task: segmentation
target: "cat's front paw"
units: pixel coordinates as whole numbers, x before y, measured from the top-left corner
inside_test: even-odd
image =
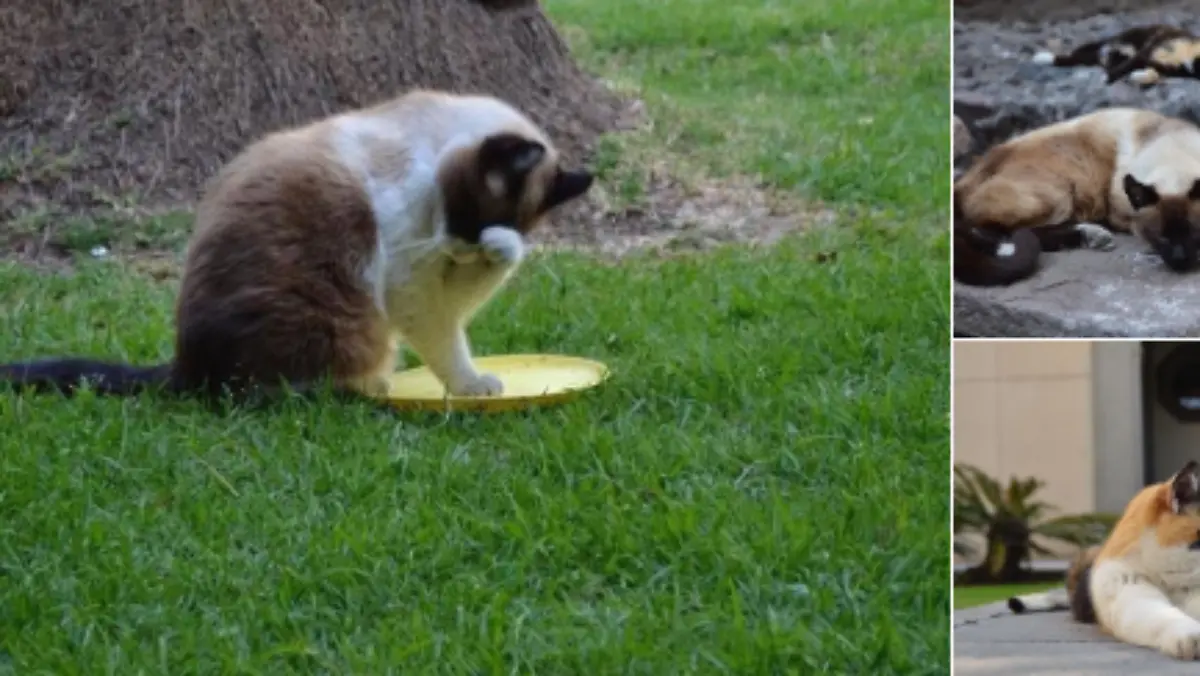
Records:
[[[497,396],[502,394],[504,389],[503,384],[497,376],[489,373],[481,373],[474,378],[450,388],[451,394],[458,396],[467,396],[471,397],[482,396]]]
[[[1117,244],[1115,237],[1109,229],[1099,224],[1085,222],[1077,224],[1074,229],[1081,234],[1085,248],[1103,251],[1110,251],[1116,248]]]
[[[1164,632],[1160,644],[1161,652],[1181,660],[1195,660],[1200,659],[1200,624],[1190,623],[1176,628],[1171,628]]]
[[[480,247],[485,258],[490,262],[497,265],[506,266],[514,265],[520,262],[524,256],[525,250],[523,239],[519,233],[511,228],[500,226],[492,226],[483,230],[480,236]]]

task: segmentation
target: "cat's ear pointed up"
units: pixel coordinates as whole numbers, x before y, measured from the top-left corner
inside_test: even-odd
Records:
[[[1186,507],[1200,502],[1200,464],[1193,460],[1188,462],[1174,477],[1171,482],[1171,506],[1173,512],[1180,513]]]

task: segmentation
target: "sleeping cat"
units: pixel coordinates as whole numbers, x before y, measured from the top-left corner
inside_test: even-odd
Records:
[[[1128,76],[1131,81],[1142,86],[1150,86],[1159,82],[1162,77],[1200,77],[1200,39],[1183,29],[1167,25],[1149,25],[1132,28],[1115,35],[1085,44],[1066,54],[1055,54],[1049,51],[1038,52],[1033,58],[1034,63],[1064,67],[1095,66],[1104,68],[1109,85]]]
[[[1078,622],[1095,622],[1116,638],[1127,643],[1152,648],[1179,659],[1200,660],[1200,464],[1192,460],[1168,481],[1148,486],[1131,500],[1113,531],[1101,547],[1084,552],[1072,566],[1066,594],[1061,589],[1010,598],[1009,605],[1014,612],[1044,611],[1071,608]]]
[[[175,359],[162,366],[140,367],[81,359],[60,359],[0,366],[0,381],[69,393],[86,380],[99,392],[124,395],[158,384],[174,392],[216,395],[285,385],[301,389],[329,378],[337,389],[373,396],[385,393],[400,342],[407,342],[453,395],[497,395],[504,389],[496,376],[476,370],[466,330],[470,319],[504,283],[524,257],[524,236],[556,207],[583,195],[594,181],[590,172],[564,170],[550,141],[525,115],[496,98],[417,90],[370,108],[332,116],[308,125],[271,134],[247,147],[210,182],[198,207],[176,307]]]

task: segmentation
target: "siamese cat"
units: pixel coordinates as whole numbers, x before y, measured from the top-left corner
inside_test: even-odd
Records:
[[[1141,109],[1109,108],[1030,131],[991,148],[969,167],[954,184],[955,229],[966,228],[984,240],[1011,241],[1013,254],[1021,250],[1021,243],[1012,239],[1017,231],[1027,229],[1038,237],[1041,250],[1085,247],[1108,251],[1116,245],[1112,231],[1131,232],[1146,240],[1171,271],[1186,272],[1197,266],[1200,249],[1200,128],[1184,120]],[[1026,261],[1022,268],[1032,275],[1033,269]],[[974,248],[989,256],[985,246]]]
[[[195,229],[187,251],[175,315],[176,343],[171,363],[144,368],[82,359],[61,359],[0,366],[0,381],[69,393],[86,381],[98,392],[126,395],[157,385],[174,392],[216,395],[283,386],[302,389],[323,380],[342,390],[373,397],[386,393],[401,342],[411,347],[454,396],[501,395],[501,380],[476,369],[466,329],[472,317],[511,276],[525,254],[524,236],[557,207],[583,195],[594,181],[589,171],[564,169],[552,142],[528,117],[497,98],[418,90],[372,107],[337,115],[303,126],[270,134],[247,147],[211,180],[197,209]]]
[[[1200,78],[1200,39],[1184,29],[1167,25],[1150,25],[1131,28],[1118,34],[1085,44],[1066,54],[1058,54],[1048,51],[1039,52],[1033,56],[1033,63],[1063,67],[1091,66],[1104,68],[1107,76],[1107,83],[1111,84],[1128,76],[1131,81],[1143,87],[1157,84],[1164,77]]]
[[[1010,598],[1008,604],[1013,613],[1042,612],[1070,609],[1075,622],[1094,623],[1120,641],[1149,648],[1182,660],[1200,660],[1200,463],[1190,461],[1169,480],[1146,487],[1132,499],[1110,535],[1101,546],[1087,549],[1075,559],[1068,573],[1066,587]]]

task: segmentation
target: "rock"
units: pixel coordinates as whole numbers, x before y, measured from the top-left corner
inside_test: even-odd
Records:
[[[1169,271],[1141,240],[1129,235],[1117,235],[1118,247],[1113,251],[1079,250],[1042,254],[1040,271],[1032,277],[1007,287],[980,288],[954,284],[955,333],[983,337],[1118,337],[1139,338],[1200,337],[1200,272],[1180,274]]]
[[[1148,9],[1118,16],[1100,15],[1076,21],[1041,24],[1022,24],[1022,28],[975,22],[956,26],[954,41],[955,73],[955,109],[978,135],[978,140],[987,145],[1003,140],[1015,133],[1105,107],[1116,106],[1145,107],[1200,122],[1200,81],[1170,79],[1166,84],[1143,90],[1127,82],[1107,86],[1101,69],[1067,69],[1038,66],[1029,62],[1031,54],[1058,39],[1064,49],[1113,34],[1129,26],[1153,23],[1170,23],[1200,33],[1200,19],[1195,12],[1181,9]],[[991,114],[975,119],[960,112],[959,107],[978,108],[981,102],[992,109]]]
[[[955,161],[963,157],[972,151],[974,144],[971,132],[964,121],[956,115],[953,118],[953,134],[952,138],[953,156]]]

